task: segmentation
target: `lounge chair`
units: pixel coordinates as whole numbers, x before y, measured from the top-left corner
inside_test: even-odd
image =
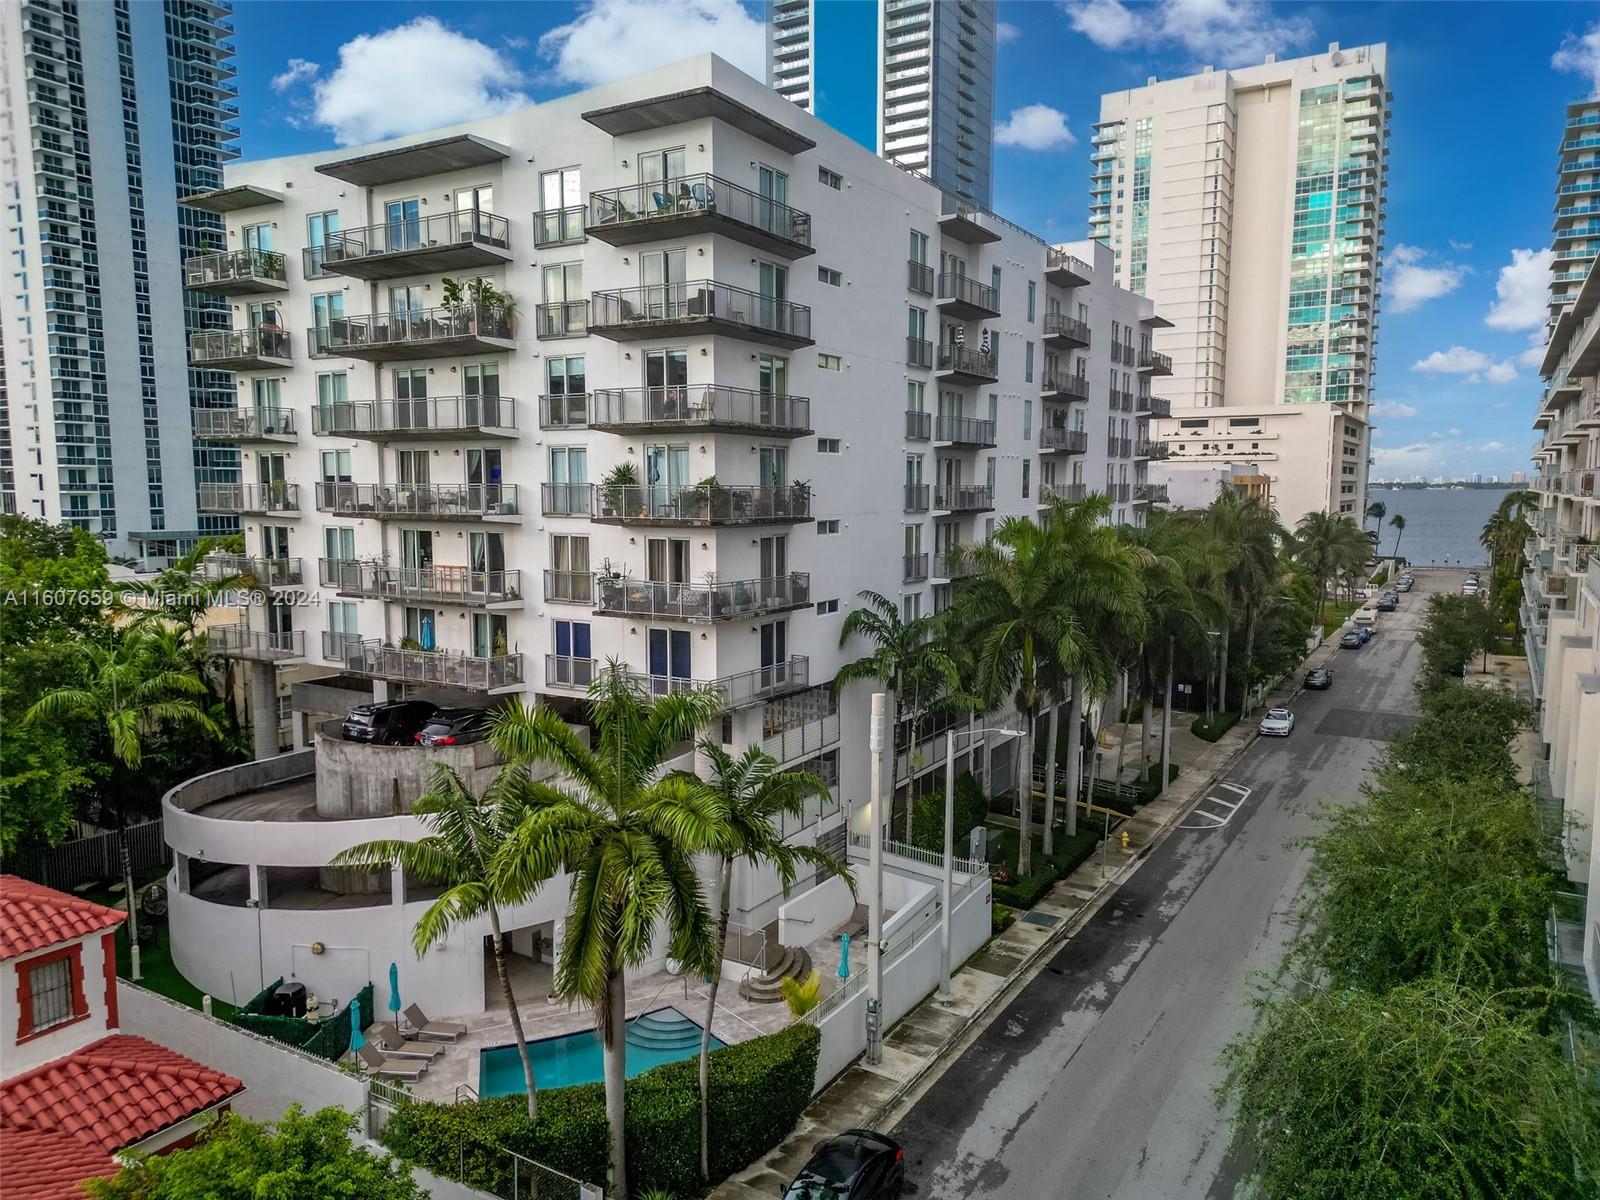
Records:
[[[430,1021],[417,1004],[413,1003],[404,1010],[405,1017],[412,1026],[415,1034],[419,1039],[432,1040],[455,1041],[467,1032],[467,1026],[456,1023]]]
[[[356,1053],[358,1058],[368,1069],[374,1075],[411,1081],[418,1079],[428,1068],[427,1062],[410,1059],[398,1059],[386,1057],[370,1044],[361,1047]]]
[[[437,1042],[407,1040],[395,1024],[386,1022],[377,1024],[374,1028],[374,1040],[386,1055],[402,1058],[418,1058],[431,1060],[444,1053],[444,1047]]]

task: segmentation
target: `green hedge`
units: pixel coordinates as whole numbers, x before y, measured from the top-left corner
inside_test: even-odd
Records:
[[[1200,739],[1214,743],[1238,722],[1239,718],[1237,712],[1227,711],[1219,711],[1208,721],[1204,718],[1198,718],[1191,724],[1191,732]]]
[[[348,1006],[314,1024],[300,1018],[269,1015],[264,1011],[269,997],[284,981],[280,978],[256,995],[230,1019],[233,1023],[250,1032],[291,1045],[305,1052],[330,1061],[337,1061],[349,1047],[350,1019]],[[357,995],[353,1002],[359,1006],[363,1030],[372,1025],[374,1018],[374,988],[370,982]]]
[[[1034,833],[1031,872],[1026,876],[1016,877],[1018,831],[1009,827],[992,830],[991,860],[1012,877],[1009,882],[1000,882],[998,873],[992,888],[993,902],[1021,911],[1032,908],[1060,878],[1064,877],[1092,855],[1098,843],[1098,833],[1082,830],[1070,837],[1058,830],[1054,839],[1054,853],[1047,857],[1043,854],[1041,834]]]
[[[502,1195],[511,1195],[511,1150],[590,1183],[605,1184],[609,1149],[602,1084],[594,1083],[540,1091],[537,1123],[529,1124],[523,1096],[504,1096],[461,1104],[405,1103],[389,1118],[381,1136],[385,1145],[404,1160],[455,1179],[464,1165],[466,1184]],[[712,1052],[710,1059],[712,1180],[721,1180],[765,1154],[790,1132],[812,1097],[821,1033],[808,1023],[796,1023],[779,1032]],[[703,1190],[698,1179],[699,1101],[696,1059],[659,1066],[626,1082],[625,1105],[631,1191],[636,1197],[655,1187],[685,1197]]]

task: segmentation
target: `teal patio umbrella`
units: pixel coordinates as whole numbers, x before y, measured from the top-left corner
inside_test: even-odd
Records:
[[[366,1044],[362,1030],[360,1007],[359,1003],[352,1003],[349,1007],[351,1022],[349,1050],[353,1053],[363,1048]]]
[[[389,990],[388,1007],[393,1015],[395,1023],[398,1027],[402,1003],[399,986],[398,965],[392,961],[389,968]]]
[[[841,959],[837,971],[837,975],[841,980],[848,979],[850,974],[849,959],[850,933],[840,933]]]

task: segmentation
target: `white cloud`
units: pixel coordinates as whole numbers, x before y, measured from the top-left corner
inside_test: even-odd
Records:
[[[1542,328],[1530,334],[1528,347],[1513,358],[1517,365],[1530,368],[1537,368],[1542,362],[1546,352],[1545,334]]]
[[[310,97],[290,102],[305,114],[294,121],[328,127],[340,145],[350,145],[413,133],[506,111],[529,103],[518,87],[523,78],[515,63],[499,51],[450,29],[435,18],[426,16],[374,34],[358,36],[340,47],[338,66],[324,79],[319,64],[295,58],[273,81],[273,88],[285,92],[310,83]]]
[[[1513,359],[1497,360],[1485,352],[1456,345],[1444,351],[1436,351],[1414,363],[1410,369],[1415,373],[1465,375],[1467,382],[1505,383],[1517,379],[1516,363]]]
[[[1066,114],[1044,104],[1032,104],[1013,110],[1008,120],[996,126],[994,140],[996,144],[1035,151],[1059,149],[1075,144],[1077,140],[1068,128]]]
[[[1392,419],[1408,419],[1416,417],[1420,411],[1414,406],[1400,402],[1380,402],[1372,404],[1371,409],[1374,416]]]
[[[1465,274],[1464,269],[1454,264],[1422,265],[1430,253],[1419,247],[1402,244],[1397,246],[1387,255],[1389,270],[1386,291],[1390,311],[1400,313],[1413,311],[1430,301],[1448,294],[1459,287]]]
[[[285,70],[272,78],[270,86],[274,91],[282,92],[304,82],[315,78],[321,70],[318,63],[299,58],[290,58]]]
[[[1373,474],[1383,477],[1407,476],[1417,473],[1430,473],[1442,465],[1444,454],[1443,448],[1432,442],[1417,442],[1396,447],[1373,446]]]
[[[539,53],[552,62],[552,73],[558,81],[589,87],[708,52],[715,53],[759,80],[765,75],[765,24],[736,0],[592,0],[572,22],[549,31],[539,38]]]
[[[1449,239],[1448,244],[1452,250],[1461,253],[1469,251],[1473,248],[1473,243],[1469,242],[1463,242],[1453,239]]]
[[[1594,89],[1600,93],[1600,24],[1596,24],[1581,35],[1567,34],[1560,47],[1552,57],[1551,65],[1558,70],[1587,75]]]
[[[1479,453],[1494,453],[1503,452],[1509,448],[1506,445],[1496,440],[1490,440],[1480,445],[1476,448]]]
[[[998,21],[996,27],[996,38],[997,44],[1003,45],[1014,41],[1021,37],[1021,30],[1016,26],[1006,21]]]
[[[1506,330],[1527,330],[1542,327],[1546,319],[1550,267],[1553,261],[1553,252],[1549,249],[1512,249],[1511,263],[1500,270],[1496,284],[1496,299],[1484,321],[1491,328]]]
[[[1260,0],[1167,0],[1130,9],[1119,0],[1088,0],[1066,4],[1071,26],[1103,49],[1115,50],[1136,42],[1148,48],[1175,44],[1195,60],[1226,67],[1262,62],[1268,53],[1278,53],[1307,42],[1314,31],[1310,21],[1302,17],[1281,17]]]

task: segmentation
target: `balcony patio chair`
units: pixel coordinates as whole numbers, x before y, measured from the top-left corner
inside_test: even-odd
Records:
[[[714,211],[716,206],[714,190],[708,185],[702,182],[693,185],[690,189],[690,193],[694,206],[702,210]]]
[[[390,1057],[423,1059],[431,1061],[444,1053],[444,1046],[437,1042],[425,1042],[406,1039],[394,1023],[384,1022],[374,1026],[374,1040],[385,1055]]]
[[[410,1081],[416,1081],[428,1068],[428,1062],[414,1059],[400,1059],[387,1057],[370,1044],[363,1046],[355,1052],[357,1057],[373,1075]]]
[[[662,215],[674,211],[675,207],[670,196],[666,193],[653,191],[651,195],[655,208],[656,215]]]

